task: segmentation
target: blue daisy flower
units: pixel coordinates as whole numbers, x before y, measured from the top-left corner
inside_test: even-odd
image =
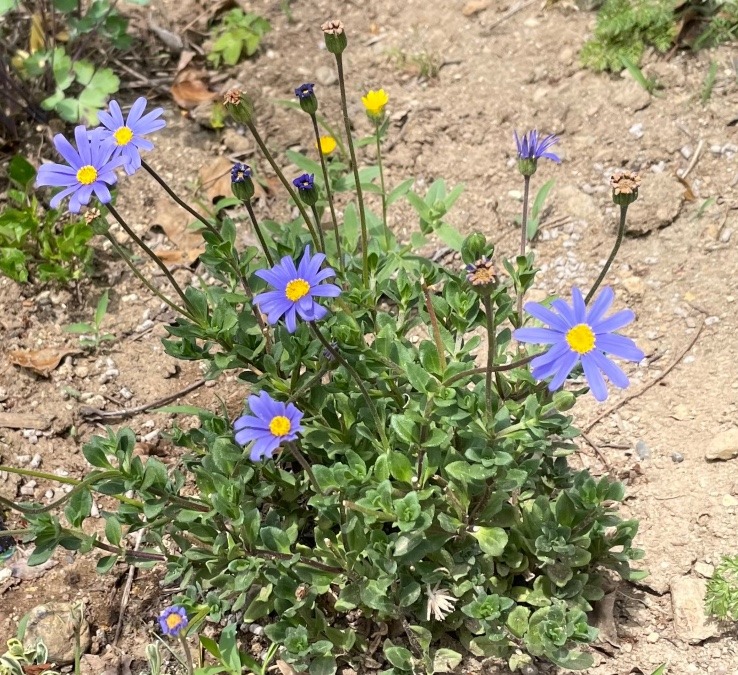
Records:
[[[581,362],[585,377],[595,398],[599,401],[604,401],[608,394],[604,374],[616,387],[625,388],[630,384],[626,374],[606,355],[611,355],[625,360],[639,362],[644,358],[644,354],[631,339],[613,332],[633,321],[635,314],[628,309],[617,312],[605,319],[605,315],[614,301],[614,292],[608,287],[603,289],[587,311],[581,292],[576,287],[572,289],[572,306],[560,299],[553,301],[551,310],[538,303],[527,303],[524,308],[529,314],[546,324],[549,328],[520,328],[514,332],[514,337],[520,342],[551,345],[550,349],[531,361],[532,374],[538,381],[553,377],[548,386],[551,391],[560,388],[574,367]]]
[[[335,271],[330,268],[319,270],[326,256],[320,253],[313,256],[308,245],[298,266],[294,262],[289,256],[283,257],[280,263],[268,270],[259,270],[254,273],[272,286],[277,290],[259,293],[254,298],[261,311],[267,315],[268,322],[274,326],[284,314],[288,331],[293,334],[297,327],[297,316],[308,322],[322,320],[329,311],[314,300],[318,297],[337,297],[341,291],[339,287],[333,284],[322,284],[321,282],[335,275]]]
[[[261,391],[258,396],[254,395],[249,396],[248,403],[249,408],[253,414],[239,417],[233,424],[236,442],[243,446],[253,442],[250,453],[250,459],[255,462],[267,458],[271,458],[274,452],[283,442],[296,440],[298,435],[303,429],[300,423],[303,415],[292,403],[286,403],[275,401],[266,391]]]
[[[141,167],[140,150],[153,150],[154,145],[143,136],[159,130],[166,126],[166,122],[161,118],[164,109],[157,108],[143,115],[147,102],[146,97],[139,97],[134,103],[125,121],[120,106],[116,101],[111,101],[109,105],[109,112],[99,112],[98,117],[103,128],[97,130],[102,138],[113,146],[115,156],[122,156],[125,160],[124,169],[130,176]]]
[[[165,608],[158,617],[160,627],[163,634],[174,637],[178,636],[182,630],[186,628],[188,624],[188,619],[186,611],[183,607],[175,605]]]
[[[560,164],[561,160],[555,153],[548,151],[550,147],[557,143],[559,139],[556,135],[552,134],[545,136],[540,136],[536,130],[525,134],[520,138],[515,130],[514,135],[517,148],[518,160],[537,160],[543,157]]]
[[[83,204],[88,205],[94,193],[101,203],[109,203],[112,197],[108,186],[115,184],[117,179],[115,169],[122,165],[124,160],[119,157],[112,157],[113,148],[102,140],[99,135],[90,132],[82,125],[75,127],[76,148],[60,133],[54,137],[54,147],[68,164],[50,163],[44,164],[39,168],[36,179],[36,187],[48,186],[65,188],[51,198],[50,204],[51,208],[57,208],[63,199],[69,196],[69,210],[74,213],[79,213]]]

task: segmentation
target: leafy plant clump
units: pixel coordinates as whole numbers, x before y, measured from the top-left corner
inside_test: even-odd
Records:
[[[714,574],[708,581],[706,599],[707,612],[719,619],[738,623],[738,555],[724,557]]]
[[[249,57],[256,53],[261,43],[262,38],[271,30],[271,25],[265,18],[253,13],[245,13],[239,7],[229,11],[222,20],[213,30],[214,41],[208,59],[216,68],[222,63],[231,66],[236,65],[244,55]]]
[[[634,361],[643,356],[628,337],[613,334],[602,319],[615,295],[608,288],[585,310],[618,251],[628,206],[638,195],[639,176],[625,171],[613,177],[613,200],[621,207],[620,233],[607,264],[585,298],[574,288],[572,308],[558,299],[552,306],[558,313],[522,301],[538,273],[533,255],[527,248],[527,212],[521,216],[521,253],[512,259],[498,258],[482,232],[463,237],[448,221],[447,212],[461,192],[439,179],[422,195],[411,191],[411,181],[385,186],[381,142],[388,132],[387,93],[381,89],[363,97],[378,165],[359,169],[344,95],[345,136],[321,147],[318,161],[290,156],[314,172],[287,179],[261,139],[253,105],[242,91],[228,91],[223,104],[233,120],[249,129],[300,214],[290,222],[259,222],[253,210],[253,168],[239,163],[232,168],[232,190],[249,217],[260,246],[239,246],[235,221],[223,213],[217,222],[185,206],[201,223],[205,250],[200,259],[211,280],[182,288],[159,258],[142,248],[170,283],[164,291],[148,281],[146,268],[130,258],[110,232],[109,215],[128,233],[126,217],[101,189],[99,211],[86,213],[96,232],[107,237],[143,282],[178,314],[163,343],[168,355],[204,362],[210,379],[230,370],[243,384],[249,412],[171,406],[161,411],[197,416],[198,428],[175,428],[170,439],[184,451],[181,460],[168,465],[135,452],[136,437],[130,429],[109,430],[82,448],[92,470],[52,507],[0,501],[23,514],[29,528],[12,533],[36,544],[28,564],[41,564],[59,548],[103,552],[97,568],[104,573],[121,561],[166,567],[165,584],[181,588],[176,605],[159,615],[160,626],[189,655],[186,637],[225,624],[218,641],[200,634],[200,643],[210,656],[197,672],[265,672],[275,654],[298,672],[331,675],[347,662],[359,669],[366,658],[385,661],[386,673],[449,671],[459,664],[463,653],[503,658],[515,669],[541,657],[571,670],[589,667],[593,660],[583,649],[597,634],[586,618],[610,577],[642,578],[630,565],[643,555],[633,544],[638,522],[617,516],[624,485],[569,465],[578,433],[569,411],[588,389],[579,379],[567,391],[559,390],[578,362],[598,399],[607,395],[597,362],[618,386],[627,386],[627,377],[595,347],[592,325],[603,327],[597,336]],[[559,139],[534,133],[516,139],[526,198],[539,159],[560,160],[550,149]],[[397,238],[389,225],[388,209],[403,197],[416,209],[420,226],[409,244]],[[437,235],[460,253],[467,268],[448,267],[418,255],[414,245]],[[310,83],[294,90],[318,143],[317,97]],[[247,625],[257,623],[270,644],[257,660],[240,644]],[[342,23],[333,21],[323,25],[327,50],[338,58],[348,43]],[[103,534],[88,525],[94,495],[111,496]],[[523,341],[549,338],[566,325],[552,349],[529,352]],[[528,327],[532,315],[549,319],[551,330]],[[633,318],[623,310],[608,319],[617,328]],[[341,190],[350,201],[341,212],[332,196]],[[141,547],[133,551],[126,538],[142,531]],[[544,382],[556,371],[558,384]]]
[[[23,156],[16,156],[9,162],[8,173],[11,186],[7,193],[9,205],[0,212],[0,273],[20,283],[32,280],[67,283],[81,279],[90,272],[93,254],[89,242],[93,236],[93,229],[81,218],[71,218],[66,214],[53,209],[44,210],[31,190],[36,174],[34,167]]]
[[[636,65],[639,64],[646,46],[652,46],[660,52],[666,52],[672,45],[677,33],[677,27],[674,12],[675,4],[674,0],[607,0],[598,13],[594,37],[585,44],[580,55],[583,64],[597,71],[608,70],[618,72],[624,68],[624,58]]]

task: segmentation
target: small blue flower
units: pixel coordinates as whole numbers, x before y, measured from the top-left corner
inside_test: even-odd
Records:
[[[297,178],[292,181],[294,186],[301,191],[305,191],[312,190],[314,186],[314,174],[310,174],[304,173]]]
[[[110,112],[101,112],[97,114],[103,128],[99,130],[100,136],[114,147],[114,156],[121,155],[125,160],[124,169],[130,176],[141,167],[140,150],[153,150],[154,144],[144,138],[145,135],[155,132],[166,126],[166,122],[161,117],[163,109],[158,107],[143,116],[147,103],[146,97],[139,97],[134,103],[125,121],[119,104],[115,101],[111,101],[109,105]]]
[[[328,310],[315,301],[315,297],[337,297],[341,292],[339,287],[333,284],[322,284],[321,282],[335,275],[335,271],[330,268],[319,270],[326,256],[321,253],[312,256],[308,244],[298,267],[289,256],[283,257],[280,263],[268,270],[259,270],[254,273],[269,283],[276,290],[259,293],[254,298],[261,311],[266,314],[268,322],[274,326],[284,314],[287,328],[290,333],[295,332],[297,325],[296,319],[298,315],[305,321],[317,321],[328,315]]]
[[[178,636],[182,630],[186,628],[188,624],[188,619],[186,611],[183,607],[175,605],[165,608],[158,617],[160,627],[163,634],[174,637]]]
[[[261,391],[259,395],[251,395],[248,399],[248,406],[253,414],[239,417],[234,423],[235,439],[237,443],[244,446],[253,441],[250,453],[250,459],[255,462],[267,458],[272,458],[274,452],[283,442],[296,440],[298,435],[303,429],[300,423],[303,415],[292,403],[286,403],[275,401],[266,391]]]
[[[560,140],[555,134],[550,134],[544,137],[539,135],[537,131],[534,130],[523,135],[522,139],[518,137],[517,131],[513,131],[517,149],[518,160],[537,160],[541,158],[546,158],[558,163],[562,160],[554,153],[547,150]]]
[[[231,170],[231,183],[240,183],[244,182],[246,178],[252,177],[252,172],[251,168],[247,165],[242,163],[235,163]]]
[[[314,83],[304,83],[294,90],[297,98],[301,100],[306,99],[314,95]]]
[[[532,374],[538,381],[554,376],[548,386],[551,391],[560,388],[574,367],[580,362],[592,393],[598,401],[604,401],[608,394],[603,374],[617,387],[624,388],[629,387],[629,380],[623,371],[605,355],[609,354],[630,361],[640,362],[645,356],[630,338],[613,332],[633,321],[635,315],[630,309],[619,311],[607,318],[603,317],[613,304],[614,292],[608,287],[603,289],[587,311],[581,292],[576,287],[572,289],[573,302],[571,306],[561,299],[553,300],[552,311],[538,303],[526,303],[525,310],[534,317],[547,324],[549,328],[520,328],[512,334],[520,342],[552,345],[549,350],[531,361]]]
[[[101,203],[109,203],[112,198],[108,187],[116,183],[115,169],[122,165],[124,160],[119,157],[111,158],[114,150],[96,134],[90,132],[82,125],[75,127],[76,149],[63,135],[57,134],[54,138],[55,148],[68,164],[51,163],[42,165],[37,172],[36,187],[47,186],[66,188],[54,195],[50,202],[51,208],[57,208],[65,197],[70,196],[69,210],[74,213],[79,213],[82,205],[88,205],[94,193]]]

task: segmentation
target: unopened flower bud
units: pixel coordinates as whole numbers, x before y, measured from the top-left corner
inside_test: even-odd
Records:
[[[571,391],[557,391],[553,396],[553,404],[556,409],[561,412],[567,411],[573,407],[576,402],[576,397]]]
[[[225,94],[223,103],[226,110],[236,122],[247,125],[253,121],[254,113],[254,106],[252,101],[240,90],[235,88],[230,90]]]
[[[237,163],[232,167],[231,174],[231,184],[233,195],[244,202],[248,202],[253,198],[255,191],[255,187],[253,182],[251,169],[247,164]]]
[[[323,30],[326,47],[328,51],[334,54],[339,55],[347,48],[347,38],[343,24],[340,20],[330,20],[321,25],[321,29]]]
[[[486,238],[481,232],[475,232],[467,236],[462,245],[461,254],[463,262],[467,264],[471,264],[478,260],[487,253],[487,243]]]
[[[627,206],[635,201],[638,196],[638,191],[641,181],[640,175],[634,172],[628,171],[622,171],[614,174],[611,178],[610,183],[613,190],[612,197],[615,204],[622,206]]]
[[[303,111],[313,116],[318,110],[318,101],[314,91],[314,83],[305,83],[295,89],[295,94],[299,101],[300,106]]]

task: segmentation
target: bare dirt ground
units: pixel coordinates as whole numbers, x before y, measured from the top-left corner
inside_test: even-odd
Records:
[[[647,352],[647,362],[631,369],[631,390],[613,393],[605,406],[586,401],[575,410],[580,427],[586,429],[601,458],[585,443],[575,459],[600,474],[609,468],[629,485],[624,515],[641,520],[639,539],[651,576],[638,585],[619,588],[614,615],[591,675],[647,674],[664,661],[673,674],[738,674],[737,637],[715,627],[711,638],[689,632],[674,609],[679,579],[707,577],[721,556],[738,550],[738,459],[708,463],[704,452],[717,435],[735,427],[738,398],[738,254],[738,131],[727,123],[738,114],[735,47],[663,57],[647,54],[644,73],[657,77],[665,88],[652,97],[630,78],[594,74],[578,66],[578,51],[594,26],[594,15],[560,3],[551,7],[492,0],[484,10],[465,17],[463,2],[430,3],[420,0],[337,3],[291,2],[292,22],[275,2],[261,10],[274,25],[259,56],[230,71],[213,89],[237,81],[256,98],[260,126],[273,149],[314,149],[305,118],[274,103],[303,81],[316,81],[323,114],[338,121],[338,89],[318,24],[336,14],[346,23],[350,46],[345,57],[358,132],[369,132],[358,99],[367,89],[383,87],[390,93],[391,126],[386,159],[389,186],[414,175],[418,192],[436,178],[467,185],[449,220],[464,232],[480,229],[497,242],[500,254],[515,254],[521,186],[514,169],[512,131],[535,127],[561,135],[562,165],[542,164],[533,185],[556,178],[535,250],[542,265],[538,293],[568,293],[572,284],[590,285],[612,246],[616,215],[606,180],[618,167],[639,170],[643,177],[640,199],[630,208],[630,225],[640,236],[628,237],[609,278],[621,306],[632,306],[638,317],[629,332]],[[9,464],[26,463],[38,453],[42,470],[80,476],[86,472],[80,446],[101,427],[82,415],[83,405],[108,410],[144,404],[181,389],[202,377],[197,364],[179,363],[164,355],[159,339],[169,316],[112,254],[101,251],[97,276],[76,294],[52,288],[22,288],[0,278],[0,409],[54,418],[38,433],[0,428],[0,459]],[[101,579],[88,560],[62,552],[53,568],[0,581],[0,639],[9,638],[27,609],[50,599],[86,599],[97,651],[104,651],[116,628],[124,567]],[[222,156],[242,158],[269,173],[250,140],[231,128],[222,133],[203,129],[157,89],[147,92],[166,108],[168,125],[148,159],[183,196],[194,197],[198,169]],[[47,379],[11,364],[7,354],[16,348],[77,347],[61,327],[90,318],[101,291],[111,285],[111,307],[104,328],[119,340],[95,353],[70,354]],[[122,183],[118,204],[134,226],[156,249],[170,245],[158,225],[185,216],[163,202],[155,185],[140,174]],[[154,617],[166,600],[157,597],[157,575],[147,572],[136,579],[120,647],[138,660],[154,629]],[[176,451],[158,436],[173,420],[144,412],[127,421],[142,438],[144,450],[176,459]],[[152,2],[151,17],[161,26],[176,33],[196,18],[205,2]],[[189,394],[184,400],[201,406],[216,405],[218,395],[236,412],[245,393],[232,382],[220,381]],[[49,502],[56,486],[0,476],[0,494]],[[442,65],[437,78],[425,80],[390,56],[398,50],[436,56]],[[706,105],[699,98],[710,60],[719,63],[716,89]],[[400,235],[413,231],[415,219],[401,207],[389,215]],[[260,201],[261,217],[279,215],[280,203],[270,199]],[[464,668],[502,674],[496,665],[468,659]],[[175,273],[184,282],[193,274],[184,264]],[[689,167],[686,186],[675,178]],[[559,672],[540,664],[538,672]]]

